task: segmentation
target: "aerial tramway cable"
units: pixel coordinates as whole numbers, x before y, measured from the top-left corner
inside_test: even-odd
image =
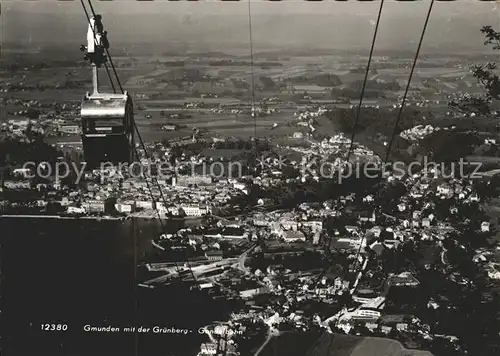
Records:
[[[361,113],[361,109],[365,92],[365,90],[370,70],[370,66],[373,58],[373,54],[376,41],[378,34],[379,26],[383,9],[384,4],[384,0],[381,0],[379,8],[370,49],[369,56],[364,79],[361,91],[358,105],[355,119],[353,127],[347,155],[346,160],[347,164],[349,164],[350,156],[352,153],[356,131]],[[330,251],[331,243],[332,240],[330,239],[328,247],[328,251]],[[337,207],[340,203],[340,194],[337,200]],[[341,151],[343,147],[343,143],[341,143],[339,151]],[[358,250],[357,258],[358,258],[360,250]]]
[[[384,162],[385,165],[388,162],[390,154],[391,149],[395,138],[396,133],[402,114],[403,110],[405,106],[408,93],[411,81],[416,65],[419,55],[425,34],[426,30],[428,24],[435,0],[431,0],[431,2],[427,13],[426,18],[417,49],[413,62],[408,81],[405,90],[401,105],[399,110],[388,146]]]
[[[123,86],[122,88],[121,82],[118,76],[116,69],[114,65],[110,54],[108,48],[105,47],[106,54],[108,58],[115,76],[117,83],[122,94],[124,93]],[[96,18],[96,14],[93,7],[91,0],[88,0],[88,3],[92,13],[93,17]],[[83,6],[83,0],[81,0],[82,4]]]
[[[356,113],[354,124],[352,130],[351,138],[349,143],[349,147],[346,159],[347,164],[349,164],[354,144],[355,136],[361,113],[361,110],[367,82],[370,70],[370,66],[373,58],[373,54],[376,41],[378,34],[379,27],[384,4],[384,0],[381,0],[379,8],[376,22],[370,49],[369,56],[359,100]],[[360,269],[357,268],[362,245],[364,240],[364,235],[356,254],[354,269],[355,271],[355,282]],[[326,351],[326,355],[330,352],[334,339],[334,335],[328,348]],[[337,207],[339,206],[340,200],[340,194],[337,201]],[[331,245],[331,240],[330,238],[328,249],[329,252]],[[340,148],[342,149],[343,145],[341,143]]]
[[[153,194],[147,178],[145,176],[148,189],[153,200],[153,205],[156,212],[158,216],[162,230],[166,233],[165,227],[162,221],[160,213],[156,206]],[[134,121],[134,126],[140,142],[141,146],[145,153],[147,159],[149,162],[150,157],[144,142],[141,136],[137,126]],[[161,186],[155,176],[153,178],[159,190],[161,199],[165,208],[167,205],[167,201],[163,193]],[[193,272],[189,262],[188,258],[186,258],[186,264],[195,283],[197,280]],[[180,277],[182,279],[178,265],[175,263],[177,269]]]
[[[402,101],[395,123],[391,136],[390,142],[389,142],[384,161],[384,168],[389,160],[391,150],[395,137],[396,133],[402,114],[404,107],[406,103],[407,96],[412,78],[420,52],[423,41],[428,24],[435,0],[431,0],[422,31],[411,69],[408,80],[403,97]],[[358,250],[358,256],[360,251]]]
[[[147,177],[145,177],[147,187],[153,202],[153,208],[157,214],[163,233],[166,234],[166,230],[162,220],[161,219],[161,215],[155,203],[156,201]],[[121,92],[124,93],[120,80],[115,67],[112,61],[112,59],[107,48],[105,48],[107,56],[109,60]],[[149,155],[136,123],[134,119],[134,128],[138,136],[141,146],[143,149],[147,159],[149,160]],[[83,1],[81,0],[81,3],[86,15],[88,23],[92,29],[95,41],[97,42],[97,40],[94,27],[92,26],[88,12]],[[153,181],[155,181],[160,193],[161,198],[163,202],[164,206],[167,206],[166,200],[164,196],[160,185],[155,176]],[[197,282],[196,278],[189,263],[188,259],[186,259],[186,263],[194,281]],[[116,93],[108,68],[105,63],[106,70],[114,91]],[[96,15],[92,5],[91,0],[88,0],[89,5],[94,18],[96,18]],[[174,261],[180,280],[184,279],[182,278],[178,264]],[[137,148],[134,145],[133,150],[137,158],[139,156]]]
[[[254,60],[253,47],[252,24],[251,1],[252,0],[248,0],[248,12],[249,32],[250,54],[251,76],[251,87],[252,105],[251,114],[254,121],[254,136],[255,146],[257,149],[257,126],[256,122],[255,103],[255,89]]]
[[[392,133],[391,139],[388,147],[384,161],[384,168],[387,163],[395,136],[402,113],[403,109],[405,105],[408,92],[411,81],[416,65],[427,27],[433,7],[434,1],[436,0],[431,0],[431,1],[426,17],[415,56],[413,62],[408,81],[405,90],[400,109],[398,113]],[[358,261],[361,249],[361,243],[356,256],[356,263]],[[356,275],[359,273],[360,269],[357,268]]]
[[[357,128],[361,114],[361,110],[364,97],[365,93],[366,86],[370,70],[370,66],[372,61],[374,49],[379,28],[380,21],[384,4],[384,0],[381,0],[374,31],[370,49],[369,56],[364,79],[357,109],[355,120],[353,127],[349,148],[347,156],[347,162],[349,162],[350,156],[352,152],[354,144],[354,140]]]
[[[387,163],[389,159],[391,149],[393,144],[400,119],[401,119],[403,110],[405,106],[409,88],[419,54],[425,33],[433,6],[435,0],[432,0],[427,14],[426,19],[415,56],[410,73],[403,97],[395,123],[388,146],[385,158],[385,163]]]
[[[91,19],[88,12],[83,0],[81,0],[81,3],[87,19],[87,21],[89,24],[92,30],[93,35],[95,44],[97,45],[98,43],[97,38],[94,27],[96,25],[92,26],[91,23]],[[108,67],[106,63],[104,63],[104,66],[109,80],[112,88],[113,92],[116,93],[116,89],[113,81]]]

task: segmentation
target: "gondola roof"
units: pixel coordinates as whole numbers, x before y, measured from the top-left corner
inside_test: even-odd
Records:
[[[127,93],[122,94],[109,94],[87,95],[82,102],[81,109],[81,115],[82,119],[89,118],[124,117],[125,116],[128,97]]]

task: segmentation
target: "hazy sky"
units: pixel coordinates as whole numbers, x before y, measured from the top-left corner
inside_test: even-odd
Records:
[[[209,45],[215,50],[220,46],[223,51],[228,46],[248,43],[248,4],[245,0],[235,3],[208,0],[197,2],[156,0],[152,2],[140,2],[132,0],[115,0],[109,3],[93,0],[93,4],[97,13],[103,14],[103,21],[112,42],[162,42],[166,44],[183,41],[188,43]],[[258,48],[307,46],[325,48],[348,48],[367,47],[371,39],[380,2],[336,2],[329,0],[314,3],[297,0],[286,0],[280,3],[255,0],[251,5],[254,47]],[[61,3],[54,0],[41,0],[34,2],[19,0],[2,0],[1,24],[3,43],[21,42],[35,45],[50,41],[65,43],[85,42],[86,19],[79,0]],[[500,8],[493,3],[476,0],[459,0],[454,2],[436,2],[429,23],[423,49],[437,46],[482,49],[481,26],[488,24],[500,29]],[[408,3],[385,0],[377,46],[385,48],[400,48],[413,45],[418,41],[430,0]]]

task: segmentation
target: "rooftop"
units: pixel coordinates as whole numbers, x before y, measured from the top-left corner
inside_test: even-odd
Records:
[[[128,97],[127,94],[120,95],[114,94],[101,94],[98,96],[86,96],[82,102],[81,109],[81,116],[85,118],[92,118],[115,117],[121,117],[125,116],[125,111]]]

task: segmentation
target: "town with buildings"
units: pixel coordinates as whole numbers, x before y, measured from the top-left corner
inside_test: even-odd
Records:
[[[19,43],[0,64],[0,221],[13,227],[0,245],[20,249],[1,272],[7,276],[12,264],[43,273],[43,278],[22,273],[23,283],[10,283],[15,290],[43,279],[49,286],[51,277],[73,285],[59,294],[96,287],[103,300],[113,287],[121,292],[111,303],[129,302],[137,310],[151,308],[155,317],[190,294],[201,297],[164,325],[191,318],[190,311],[224,305],[224,311],[192,324],[200,339],[184,339],[197,352],[167,350],[171,356],[324,356],[491,356],[500,354],[500,135],[498,78],[493,64],[480,64],[496,57],[483,51],[443,54],[439,45],[420,58],[416,74],[408,80],[414,50],[389,51],[390,55],[364,56],[345,50],[279,48],[249,56],[210,51],[191,52],[172,43],[173,53],[158,53],[158,45],[117,46],[116,69],[128,92],[117,95],[111,76],[97,91],[97,63],[91,61],[93,94],[82,95],[90,86],[90,66],[63,47],[49,52]],[[31,290],[8,294],[9,300],[21,301],[14,311],[32,310],[28,295],[39,295]],[[38,222],[53,220],[57,228],[68,222],[63,239],[49,240],[58,233]],[[488,45],[500,42],[500,35],[487,25],[480,30]],[[111,311],[95,317],[98,306],[92,305],[88,312],[102,324],[114,323]],[[34,221],[31,236],[23,236],[21,247],[12,243],[17,232]],[[122,148],[131,154],[123,164],[104,160]],[[43,317],[19,316],[31,331]],[[36,260],[37,254],[55,256],[63,256],[59,261]],[[103,157],[100,167],[88,167],[88,158]],[[155,296],[153,304],[140,299],[142,291]],[[87,284],[102,272],[107,283]],[[56,345],[60,352],[72,342],[62,338]],[[87,247],[102,230],[102,243]],[[76,247],[56,249],[74,238]],[[134,269],[128,284],[120,274]],[[88,35],[87,56],[96,40]],[[70,254],[91,253],[82,260]],[[73,305],[84,305],[90,293]],[[69,267],[73,258],[82,266]],[[84,270],[94,274],[87,281]],[[131,225],[135,232],[124,232]]]
[[[484,284],[496,284],[500,276],[500,246],[498,242],[498,219],[489,217],[485,209],[498,194],[498,183],[490,171],[464,177],[448,176],[438,168],[422,169],[401,176],[389,171],[380,172],[376,179],[344,193],[341,188],[349,182],[338,182],[337,177],[350,163],[345,160],[351,141],[345,135],[339,134],[316,142],[311,134],[308,147],[277,146],[275,150],[301,156],[295,160],[269,154],[247,172],[237,177],[215,177],[208,174],[165,172],[159,179],[155,176],[131,177],[130,172],[110,168],[103,171],[86,172],[78,187],[55,181],[34,184],[24,177],[34,173],[22,168],[13,170],[14,178],[4,181],[4,190],[29,190],[43,193],[44,198],[30,202],[34,211],[41,212],[49,206],[65,216],[89,216],[156,219],[197,219],[194,226],[182,228],[176,232],[159,234],[150,242],[161,252],[185,250],[190,258],[146,263],[148,271],[163,274],[139,283],[142,288],[155,288],[179,279],[218,298],[236,298],[245,301],[240,310],[235,310],[223,324],[207,325],[207,341],[201,345],[199,355],[244,355],[266,346],[270,339],[284,333],[316,330],[353,335],[387,337],[398,340],[408,349],[425,349],[437,355],[444,349],[464,352],[469,331],[462,323],[439,322],[440,318],[460,318],[466,298],[477,298],[486,305],[493,302],[491,292],[486,292]],[[213,158],[182,152],[175,160],[182,167],[198,167],[214,162]],[[354,142],[350,162],[380,162],[374,151]],[[155,144],[148,147],[158,162],[171,160],[174,149]],[[290,192],[305,187],[322,192],[312,198],[301,198],[298,204]],[[325,162],[332,157],[337,157],[328,166],[334,173],[326,172],[323,165],[308,162]],[[8,201],[3,201],[4,210],[12,209]],[[263,345],[251,345],[259,336]],[[324,190],[326,185],[335,185],[334,190]]]
[[[293,115],[306,130],[293,134],[292,141],[273,143],[268,138],[259,142],[243,141],[253,156],[218,157],[204,153],[208,147],[215,150],[233,139],[197,136],[172,140],[167,144],[147,143],[150,159],[139,157],[140,175],[129,168],[107,167],[103,170],[85,171],[77,183],[47,173],[43,179],[29,177],[45,172],[43,166],[14,168],[2,182],[2,192],[30,192],[31,199],[20,201],[5,199],[1,202],[4,214],[52,215],[81,218],[193,220],[195,225],[175,232],[158,234],[151,242],[160,253],[183,250],[189,256],[187,260],[170,258],[165,261],[146,263],[147,269],[156,276],[141,282],[139,287],[152,288],[180,279],[216,298],[240,299],[245,302],[223,322],[205,327],[207,339],[200,347],[199,355],[257,355],[272,343],[272,339],[291,332],[322,331],[359,336],[388,337],[399,341],[402,348],[428,350],[434,355],[467,351],[470,330],[461,322],[448,322],[444,320],[459,320],[468,298],[478,298],[481,309],[492,303],[492,295],[485,286],[495,289],[500,275],[500,246],[498,242],[498,220],[485,212],[499,192],[494,170],[468,176],[446,175],[442,167],[409,171],[404,174],[382,170],[380,156],[370,149],[340,133],[319,137],[314,134],[316,121],[329,113],[323,106],[311,106]],[[5,134],[32,142],[27,131],[45,135],[43,120],[7,122],[2,127]],[[417,126],[400,133],[401,138],[415,142],[440,129],[429,126]],[[361,167],[369,162],[378,167],[376,178],[363,182],[352,167]],[[68,132],[68,127],[50,120],[53,132]],[[57,162],[64,162],[80,153],[74,151],[55,158]],[[482,144],[496,147],[496,139],[489,137]],[[469,318],[487,317],[485,311]],[[206,167],[220,167],[220,174]],[[257,151],[264,142],[265,150]]]

